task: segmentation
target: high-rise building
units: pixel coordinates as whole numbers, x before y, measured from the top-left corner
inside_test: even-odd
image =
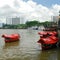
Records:
[[[6,19],[6,24],[13,25],[21,24],[20,23],[20,17],[10,17]]]
[[[60,26],[60,10],[59,12],[59,17],[57,18],[59,18],[58,22],[58,26]]]
[[[58,23],[59,18],[58,17],[60,16],[53,16],[52,18],[53,22]]]
[[[6,18],[6,24],[12,25],[12,19],[13,18],[10,17]]]
[[[12,25],[15,25],[20,24],[20,18],[18,17],[14,17],[16,18],[12,18]]]
[[[57,16],[52,16],[52,18],[53,22],[57,23],[58,26],[60,26],[60,12],[59,10],[59,15]]]

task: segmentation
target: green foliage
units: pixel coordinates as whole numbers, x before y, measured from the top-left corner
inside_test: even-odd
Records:
[[[27,27],[38,26],[39,26],[39,23],[41,22],[35,21],[27,21],[26,23]]]
[[[46,21],[42,23],[44,27],[53,27],[51,26],[57,23],[55,23],[50,21]]]
[[[54,23],[52,22],[47,21],[43,22],[41,22],[34,20],[36,21],[28,21],[24,24],[12,25],[6,25],[8,24],[3,25],[3,28],[16,29],[25,29],[29,27],[36,26],[38,27],[42,25],[45,27],[49,27]]]
[[[27,29],[26,24],[19,24],[18,23],[17,28],[24,29],[26,29],[26,27]]]

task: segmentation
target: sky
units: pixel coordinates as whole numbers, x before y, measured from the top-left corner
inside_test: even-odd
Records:
[[[56,4],[60,5],[60,0],[32,0],[38,3],[36,4],[41,4],[47,7],[51,7],[51,6]]]
[[[6,18],[11,17],[18,16],[19,18],[19,16],[23,18],[24,20],[24,22],[29,21],[36,20],[42,22],[47,21],[51,21],[51,16],[55,16],[59,14],[58,13],[60,9],[60,2],[59,4],[60,1],[58,0],[0,0],[0,22],[2,22],[6,23]]]

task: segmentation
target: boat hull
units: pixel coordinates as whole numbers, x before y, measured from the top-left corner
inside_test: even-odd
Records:
[[[8,42],[12,42],[19,41],[20,37],[20,35],[19,34],[15,34],[7,35],[6,36],[5,34],[1,36],[3,37],[5,42],[7,43]]]

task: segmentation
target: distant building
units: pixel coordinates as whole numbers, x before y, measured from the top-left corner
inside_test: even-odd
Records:
[[[56,22],[58,21],[58,16],[53,16],[53,21]]]
[[[60,26],[60,12],[59,10],[59,15],[57,16],[52,16],[52,18],[53,22],[57,23],[58,26]]]
[[[58,24],[59,17],[58,19],[58,17],[60,16],[53,16],[52,18],[53,22],[57,23]]]
[[[11,17],[6,19],[6,24],[13,25],[21,24],[20,23],[20,17]]]
[[[7,24],[11,25],[12,23],[12,18],[6,18],[6,24]]]
[[[24,24],[24,17],[20,17],[20,24]]]
[[[3,26],[3,23],[0,23],[0,28],[4,27]]]
[[[12,18],[12,25],[15,25],[20,24],[20,18],[18,17],[14,17],[16,18]]]

